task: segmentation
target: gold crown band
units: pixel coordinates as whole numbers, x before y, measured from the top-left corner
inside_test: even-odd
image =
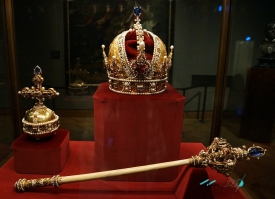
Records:
[[[167,78],[155,80],[136,80],[130,79],[128,80],[109,77],[109,89],[115,92],[123,94],[140,95],[147,95],[156,94],[164,92],[166,88]]]

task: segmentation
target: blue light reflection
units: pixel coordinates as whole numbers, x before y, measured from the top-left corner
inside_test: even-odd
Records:
[[[249,36],[248,35],[245,39],[245,41],[250,41],[252,38]]]

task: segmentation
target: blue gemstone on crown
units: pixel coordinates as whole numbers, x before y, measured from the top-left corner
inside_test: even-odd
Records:
[[[141,7],[136,6],[135,8],[134,6],[134,13],[136,16],[140,16],[141,14]]]
[[[265,151],[262,147],[251,147],[248,149],[248,153],[253,157],[260,157],[264,155]]]
[[[38,66],[36,66],[34,70],[36,75],[39,75],[41,72],[41,68]]]

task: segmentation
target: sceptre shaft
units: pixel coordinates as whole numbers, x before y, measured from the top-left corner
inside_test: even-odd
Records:
[[[36,187],[53,186],[57,187],[63,184],[69,183],[86,181],[111,177],[129,174],[161,169],[178,166],[188,165],[205,167],[208,166],[220,173],[226,176],[229,176],[231,172],[232,172],[237,161],[244,159],[249,160],[248,156],[258,158],[264,155],[266,150],[259,146],[254,145],[246,150],[245,145],[241,148],[232,148],[230,144],[225,139],[219,138],[215,138],[209,147],[207,147],[207,151],[201,150],[199,154],[187,159],[173,161],[147,165],[127,168],[114,170],[105,171],[93,173],[84,174],[67,176],[62,176],[56,175],[50,178],[30,179],[31,180],[24,179],[20,179],[16,182],[14,186],[17,191],[22,192],[26,191],[28,189]]]

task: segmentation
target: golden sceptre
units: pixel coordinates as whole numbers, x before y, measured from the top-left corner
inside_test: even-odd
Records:
[[[231,172],[232,172],[237,161],[245,159],[247,160],[251,159],[247,156],[259,158],[265,154],[266,149],[259,146],[254,145],[246,150],[245,145],[241,148],[233,148],[225,139],[219,138],[215,138],[209,147],[207,147],[207,151],[201,150],[199,154],[187,159],[180,160],[160,163],[141,166],[99,172],[76,175],[66,176],[62,176],[56,175],[50,178],[30,179],[31,180],[24,179],[20,179],[16,182],[14,186],[17,191],[22,192],[26,191],[28,189],[36,187],[52,186],[57,187],[63,184],[77,182],[86,181],[105,178],[148,171],[172,167],[179,166],[187,165],[207,167],[208,166],[220,173],[226,176],[229,176]]]

